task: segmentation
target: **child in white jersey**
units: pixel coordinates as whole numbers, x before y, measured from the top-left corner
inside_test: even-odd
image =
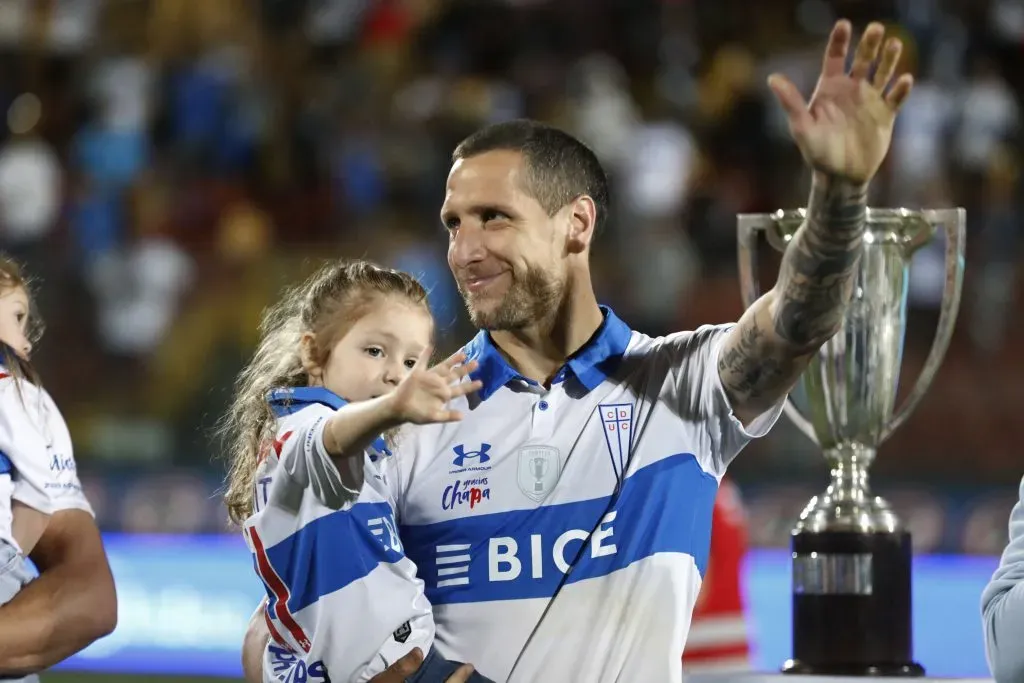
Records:
[[[39,380],[29,361],[33,341],[40,327],[34,315],[28,283],[16,263],[0,254],[0,604],[8,602],[35,576],[26,559],[44,531],[53,507],[52,498],[59,483],[50,462],[50,441],[47,413],[55,408],[41,387]],[[11,681],[37,682],[39,677],[32,675],[24,678],[0,680]]]
[[[461,665],[444,660],[433,647],[434,623],[415,565],[405,556],[397,532],[394,503],[387,485],[389,451],[382,437],[402,424],[458,421],[462,417],[447,407],[451,399],[479,389],[478,382],[462,381],[473,368],[460,353],[429,369],[433,324],[422,285],[408,275],[363,261],[329,264],[283,298],[265,317],[259,349],[239,380],[235,400],[224,426],[231,445],[231,465],[226,500],[232,519],[241,525],[269,599],[264,613],[272,638],[264,654],[264,681],[368,681],[416,647],[426,654],[423,666],[409,681],[441,683]],[[472,681],[487,681],[474,672]]]

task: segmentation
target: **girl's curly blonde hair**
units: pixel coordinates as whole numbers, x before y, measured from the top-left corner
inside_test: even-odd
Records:
[[[308,386],[309,379],[302,363],[301,339],[305,333],[313,334],[312,357],[320,366],[324,364],[331,349],[351,325],[365,314],[378,296],[400,296],[423,306],[427,306],[427,294],[422,285],[411,275],[361,260],[332,262],[323,266],[304,282],[286,291],[279,302],[265,311],[260,328],[260,341],[251,362],[238,376],[232,405],[220,423],[219,431],[226,444],[229,470],[224,498],[231,520],[239,525],[252,513],[256,470],[262,448],[273,439],[274,418],[267,400],[269,391],[279,388]]]

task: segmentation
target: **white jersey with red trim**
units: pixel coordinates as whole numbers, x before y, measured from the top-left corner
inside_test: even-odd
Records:
[[[0,366],[0,540],[18,547],[13,537],[11,506],[13,499],[47,514],[66,509],[80,509],[92,514],[92,510],[83,493],[77,474],[70,435],[61,413],[47,391],[26,380],[12,377],[5,367]]]
[[[268,400],[277,417],[276,438],[257,471],[253,513],[244,525],[244,534],[267,593],[266,621],[273,637],[264,655],[264,682],[367,681],[416,646],[426,653],[434,641],[434,625],[422,581],[416,578],[416,566],[405,556],[396,528],[393,503],[383,462],[391,455],[380,438],[362,458],[348,458],[338,467],[322,445],[324,424],[345,401],[323,388],[298,388],[273,391]]]

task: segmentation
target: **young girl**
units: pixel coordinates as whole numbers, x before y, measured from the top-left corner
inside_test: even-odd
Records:
[[[272,637],[264,656],[264,681],[368,681],[415,647],[428,655],[413,681],[444,681],[460,664],[443,660],[432,648],[435,624],[414,564],[405,556],[396,529],[393,499],[387,483],[389,452],[382,437],[404,423],[454,422],[462,417],[447,407],[451,399],[479,389],[479,382],[462,381],[473,368],[460,353],[429,369],[433,324],[423,287],[411,276],[365,262],[329,264],[283,298],[264,318],[257,354],[239,378],[235,400],[224,426],[230,441],[231,466],[225,499],[232,519],[241,525],[269,600],[264,614]]]
[[[61,495],[64,457],[71,458],[71,442],[65,424],[52,400],[42,387],[29,361],[33,341],[38,339],[42,327],[34,316],[28,283],[17,264],[0,254],[0,605],[9,601],[35,576],[25,559],[44,531],[56,497]],[[18,681],[38,681],[38,676],[32,675]]]

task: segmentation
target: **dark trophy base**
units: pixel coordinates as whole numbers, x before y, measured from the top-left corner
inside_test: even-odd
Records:
[[[857,665],[858,664],[818,666],[791,659],[786,661],[781,670],[785,674],[821,675],[836,676],[865,676],[888,677],[921,677],[925,675],[925,669],[920,665],[913,662],[905,664]]]
[[[911,591],[911,538],[906,531],[877,533],[800,531],[792,536],[793,564],[793,658],[782,667],[782,673],[848,676],[924,676],[924,669],[912,660]]]

